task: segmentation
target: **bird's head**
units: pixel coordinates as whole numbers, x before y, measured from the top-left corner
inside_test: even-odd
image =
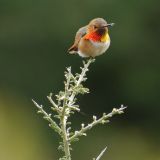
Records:
[[[112,26],[115,24],[113,23],[108,23],[102,18],[96,18],[92,20],[91,20],[89,24],[88,23],[88,27],[87,32],[90,33],[96,33],[102,36],[103,35],[107,33],[108,31],[108,27]]]

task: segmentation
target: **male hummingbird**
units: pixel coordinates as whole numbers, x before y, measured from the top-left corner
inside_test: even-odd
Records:
[[[108,23],[102,18],[95,18],[89,22],[89,24],[79,29],[76,34],[74,43],[68,50],[69,53],[72,54],[77,53],[82,57],[94,57],[98,56],[102,54],[109,48],[110,44],[110,38],[108,32],[108,27],[114,25],[114,23]]]

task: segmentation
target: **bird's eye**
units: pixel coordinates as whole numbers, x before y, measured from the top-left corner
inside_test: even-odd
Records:
[[[97,29],[97,26],[94,25],[94,29]]]

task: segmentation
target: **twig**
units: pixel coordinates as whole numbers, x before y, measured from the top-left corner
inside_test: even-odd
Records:
[[[114,108],[111,113],[107,114],[106,116],[105,112],[102,117],[97,120],[96,116],[93,116],[93,122],[89,124],[85,127],[84,128],[84,124],[81,129],[82,130],[76,131],[74,135],[69,138],[71,139],[69,139],[71,142],[78,138],[80,136],[85,135],[87,135],[83,133],[85,133],[93,127],[97,125],[97,124],[101,124],[108,123],[109,121],[108,119],[112,117],[114,115],[118,114],[122,114],[124,109],[127,108],[122,105],[119,109]]]
[[[101,158],[104,154],[107,148],[106,146],[101,152],[96,159],[94,157],[93,160],[100,160]]]
[[[35,105],[38,109],[38,113],[40,113],[44,115],[43,118],[45,119],[50,123],[49,126],[61,135],[61,129],[60,128],[56,122],[52,120],[51,115],[52,114],[49,114],[43,110],[43,106],[38,104],[38,103],[33,100],[32,100]]]

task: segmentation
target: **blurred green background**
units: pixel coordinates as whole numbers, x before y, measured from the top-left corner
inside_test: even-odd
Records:
[[[78,28],[85,25],[92,19],[98,17],[102,17],[108,21],[117,23],[110,31],[112,43],[110,48],[104,56],[97,57],[96,62],[91,66],[86,86],[90,88],[91,93],[84,96],[80,96],[79,102],[81,106],[81,111],[85,114],[78,114],[72,117],[74,128],[83,122],[91,120],[93,114],[99,116],[104,112],[108,112],[114,107],[118,107],[122,104],[129,106],[124,115],[118,116],[113,118],[109,125],[96,127],[88,133],[88,137],[82,137],[80,141],[74,144],[73,156],[73,160],[92,159],[107,145],[108,149],[103,159],[122,160],[160,160],[160,90],[160,55],[159,48],[160,26],[160,12],[158,0],[84,0],[71,0],[65,1],[57,0],[1,0],[0,3],[0,160],[56,160],[60,155],[57,150],[59,139],[58,135],[51,130],[41,116],[36,114],[36,109],[31,100],[32,97],[40,103],[45,105],[48,111],[48,103],[45,97],[51,92],[56,93],[63,88],[64,74],[65,67],[72,66],[73,72],[78,72],[79,68],[82,63],[82,59],[78,56],[68,55],[66,51],[73,42],[74,35]]]

